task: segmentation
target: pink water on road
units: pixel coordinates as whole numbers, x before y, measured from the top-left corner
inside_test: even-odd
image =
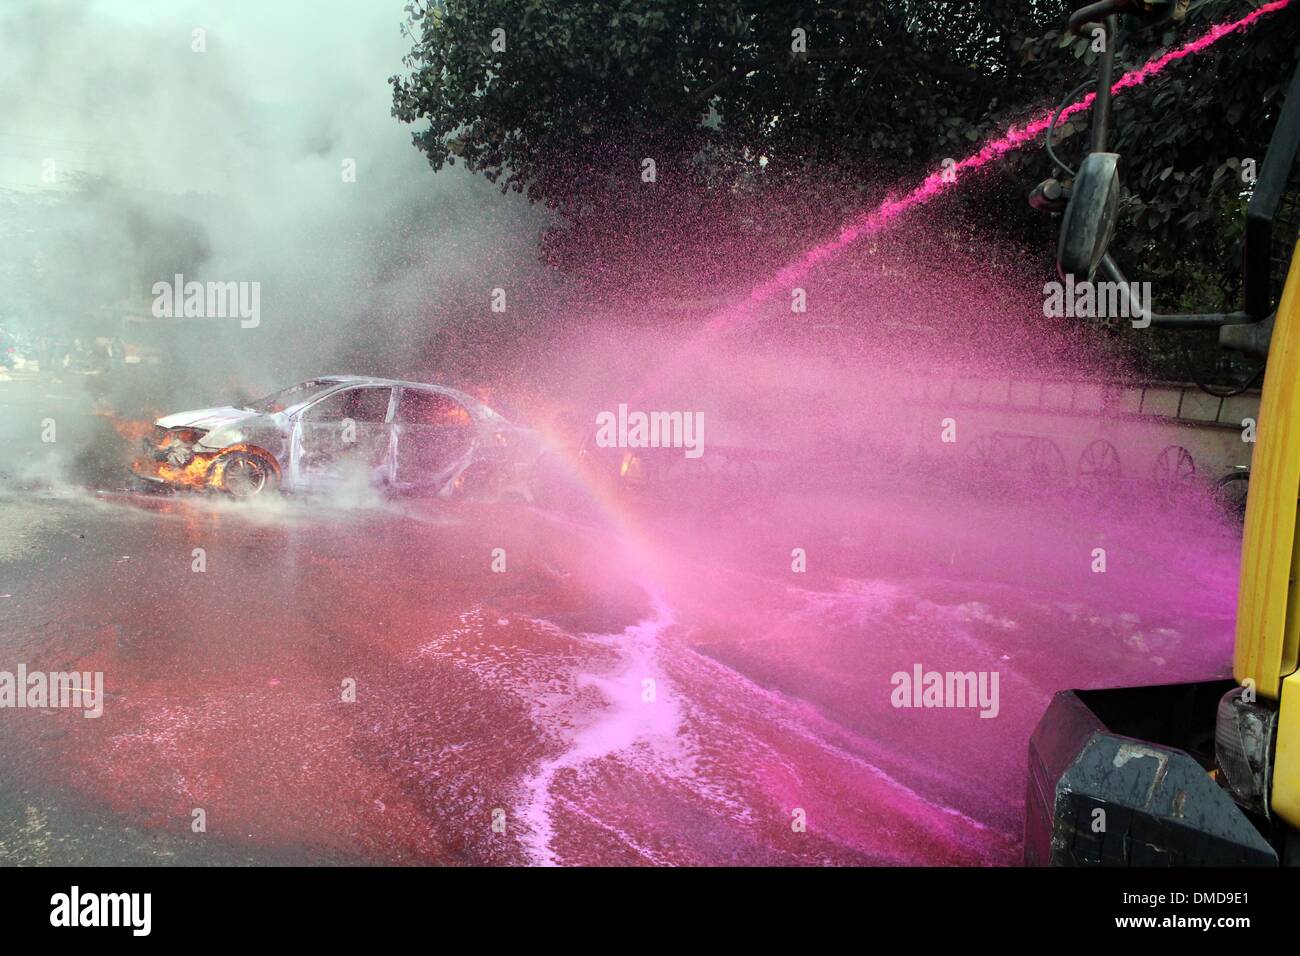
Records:
[[[52,574],[18,581],[0,619],[16,633],[27,613],[32,640],[17,652],[34,667],[104,671],[109,699],[98,721],[71,711],[10,713],[0,755],[29,790],[80,796],[177,853],[239,848],[275,859],[463,864],[1010,864],[1018,861],[1027,737],[1055,689],[1173,681],[1223,674],[1230,653],[1236,542],[1194,515],[1167,522],[1145,504],[1096,511],[1021,500],[991,501],[877,488],[848,497],[790,496],[758,516],[629,516],[650,535],[661,570],[653,592],[621,536],[526,509],[452,509],[424,502],[352,514],[292,505],[272,521],[194,501],[143,514],[122,501],[100,507],[93,534]],[[996,719],[969,709],[897,709],[891,705],[892,674],[924,669],[995,671],[1002,677]],[[182,560],[197,540],[210,550],[209,573],[196,576]],[[1109,573],[1091,573],[1088,552],[1100,541],[1111,553]],[[508,550],[510,574],[490,572],[487,545]],[[789,545],[807,549],[808,571],[791,574]],[[194,808],[206,810],[207,832],[190,832]],[[42,797],[32,795],[31,827],[41,828]],[[343,680],[355,680],[356,703],[339,700]]]

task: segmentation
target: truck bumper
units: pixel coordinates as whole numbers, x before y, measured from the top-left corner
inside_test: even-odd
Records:
[[[1026,805],[1025,860],[1027,865],[1210,866],[1278,865],[1277,852],[1208,771],[1206,753],[1212,750],[1217,700],[1234,685],[1230,680],[1215,680],[1191,684],[1057,693],[1030,739]]]

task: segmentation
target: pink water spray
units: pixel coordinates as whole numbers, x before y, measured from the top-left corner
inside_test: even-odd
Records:
[[[713,314],[690,347],[677,356],[677,360],[661,367],[658,374],[644,386],[647,391],[686,363],[720,333],[751,318],[753,307],[796,285],[815,267],[861,239],[876,234],[911,210],[925,204],[948,190],[960,180],[963,173],[978,171],[1010,152],[1032,142],[1048,128],[1054,112],[1047,112],[1023,126],[1013,126],[1001,137],[985,144],[980,150],[943,170],[932,174],[910,192],[899,198],[888,198],[878,206],[845,225],[836,236],[815,246],[754,287],[745,298]],[[1171,65],[1206,49],[1225,37],[1252,26],[1257,21],[1289,6],[1292,0],[1273,0],[1239,19],[1213,26],[1203,34],[1123,75],[1112,85],[1112,93],[1118,95],[1145,82]],[[1097,95],[1093,92],[1063,111],[1060,119],[1064,120],[1091,108]]]

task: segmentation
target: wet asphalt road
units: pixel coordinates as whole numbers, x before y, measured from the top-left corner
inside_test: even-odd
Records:
[[[505,862],[512,858],[488,826],[482,839],[467,839],[466,814],[491,820],[493,794],[539,758],[537,736],[523,728],[517,702],[477,698],[453,666],[424,665],[419,647],[491,603],[493,640],[500,640],[525,611],[583,631],[607,629],[620,617],[604,605],[628,599],[612,581],[609,594],[575,599],[547,561],[546,532],[533,511],[446,509],[431,501],[285,501],[254,510],[202,495],[153,495],[129,491],[115,467],[120,447],[77,392],[82,381],[29,379],[6,382],[8,421],[35,424],[53,407],[60,432],[52,450],[29,441],[10,443],[5,469],[13,484],[0,502],[0,645],[7,670],[104,672],[107,699],[100,719],[65,710],[0,710],[0,861],[24,863],[277,862]],[[469,740],[494,752],[468,779],[428,779],[430,766]],[[437,807],[450,821],[440,834],[425,819]],[[507,574],[490,568],[495,548],[506,549]],[[204,832],[194,833],[195,811],[203,811]]]
[[[961,503],[854,500],[815,512],[795,499],[764,513],[675,520],[413,499],[281,500],[253,508],[202,495],[146,496],[123,488],[112,438],[92,413],[85,381],[0,380],[5,431],[0,471],[0,670],[103,672],[107,696],[101,718],[72,709],[0,709],[0,863],[862,864],[879,863],[1006,864],[1019,859],[1026,738],[1056,688],[1176,680],[1223,674],[1229,661],[1236,543],[1222,536],[1183,561],[1143,529],[1109,531],[1117,571],[1129,544],[1135,573],[1094,576],[1060,560],[1057,544],[1080,530],[1049,514],[1025,523],[1018,503],[982,514]],[[1000,673],[1002,694],[996,720],[969,710],[900,710],[890,706],[890,675],[916,665]],[[815,557],[808,574],[790,577],[791,540]],[[57,451],[40,442],[39,422],[59,408]]]

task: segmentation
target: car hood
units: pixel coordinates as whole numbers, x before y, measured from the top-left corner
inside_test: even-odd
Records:
[[[259,417],[259,414],[248,409],[242,409],[231,406],[221,406],[173,413],[158,419],[155,424],[166,429],[185,427],[211,430],[237,422]]]

